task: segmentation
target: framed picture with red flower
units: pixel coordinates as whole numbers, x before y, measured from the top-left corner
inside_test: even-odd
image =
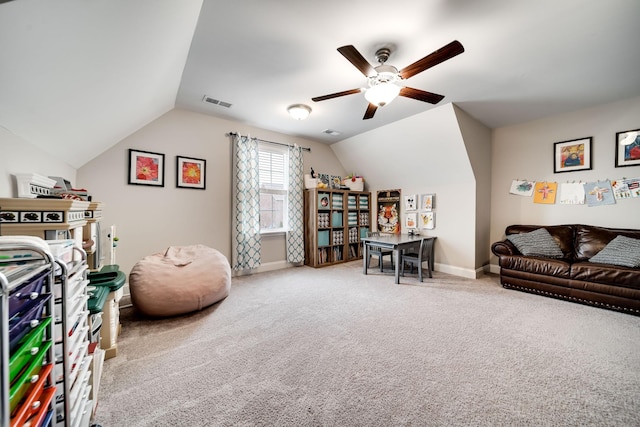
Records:
[[[129,176],[128,183],[135,185],[143,185],[164,187],[164,154],[156,153],[133,149],[129,149]]]
[[[177,187],[185,188],[204,189],[206,188],[206,160],[196,158],[177,156]]]

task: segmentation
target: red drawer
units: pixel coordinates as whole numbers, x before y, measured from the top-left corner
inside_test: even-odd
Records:
[[[56,392],[56,387],[48,387],[41,389],[37,389],[38,393],[34,393],[34,396],[29,396],[13,418],[11,418],[10,427],[16,427],[25,425],[25,421],[29,426],[40,426],[42,420],[50,409],[50,404],[54,397]]]

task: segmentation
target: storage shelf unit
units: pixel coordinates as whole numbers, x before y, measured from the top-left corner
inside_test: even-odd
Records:
[[[54,359],[53,302],[53,274],[55,266],[51,253],[47,251],[45,242],[31,243],[0,239],[0,274],[1,296],[0,313],[1,324],[0,340],[2,361],[0,371],[0,426],[50,426],[54,411],[53,400],[56,389],[53,374]]]
[[[307,189],[304,194],[305,218],[305,264],[314,267],[319,267],[354,260],[362,257],[362,248],[361,237],[365,237],[370,228],[370,192],[330,189]]]
[[[86,262],[86,252],[77,247],[73,249],[80,253],[80,259],[67,263],[57,260],[59,271],[55,276],[54,294],[55,322],[55,353],[56,357],[55,376],[57,386],[56,401],[56,416],[54,425],[61,426],[89,426],[94,404],[89,398],[91,390],[90,380],[91,376],[90,366],[93,358],[88,352],[90,332],[88,318],[89,312],[87,306],[88,296],[86,288],[88,283],[87,276],[88,270]]]

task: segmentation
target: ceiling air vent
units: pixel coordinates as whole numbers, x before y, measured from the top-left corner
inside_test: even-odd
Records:
[[[227,102],[218,100],[205,95],[203,99],[203,103],[204,102],[216,105],[227,108],[231,108],[232,104]]]
[[[329,129],[327,129],[322,132],[324,133],[332,136],[336,136],[341,134],[341,132],[335,130]]]

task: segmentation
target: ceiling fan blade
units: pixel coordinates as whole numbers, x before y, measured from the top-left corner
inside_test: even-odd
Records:
[[[402,69],[399,73],[403,79],[407,79],[427,69],[439,64],[464,52],[464,48],[461,43],[456,40],[438,50],[435,51],[410,65]]]
[[[335,98],[348,95],[355,94],[362,92],[362,89],[358,88],[359,89],[353,89],[335,93],[317,97],[312,98],[311,97],[312,101],[317,102]]]
[[[399,95],[402,96],[433,104],[436,104],[441,101],[445,96],[441,95],[409,87],[403,87],[400,91]]]
[[[344,46],[337,49],[339,52],[367,77],[371,75],[375,74],[375,70],[369,63],[359,52],[353,45],[347,45],[349,46]]]
[[[363,118],[363,120],[371,119],[374,115],[378,107],[376,105],[369,103],[367,109]]]

